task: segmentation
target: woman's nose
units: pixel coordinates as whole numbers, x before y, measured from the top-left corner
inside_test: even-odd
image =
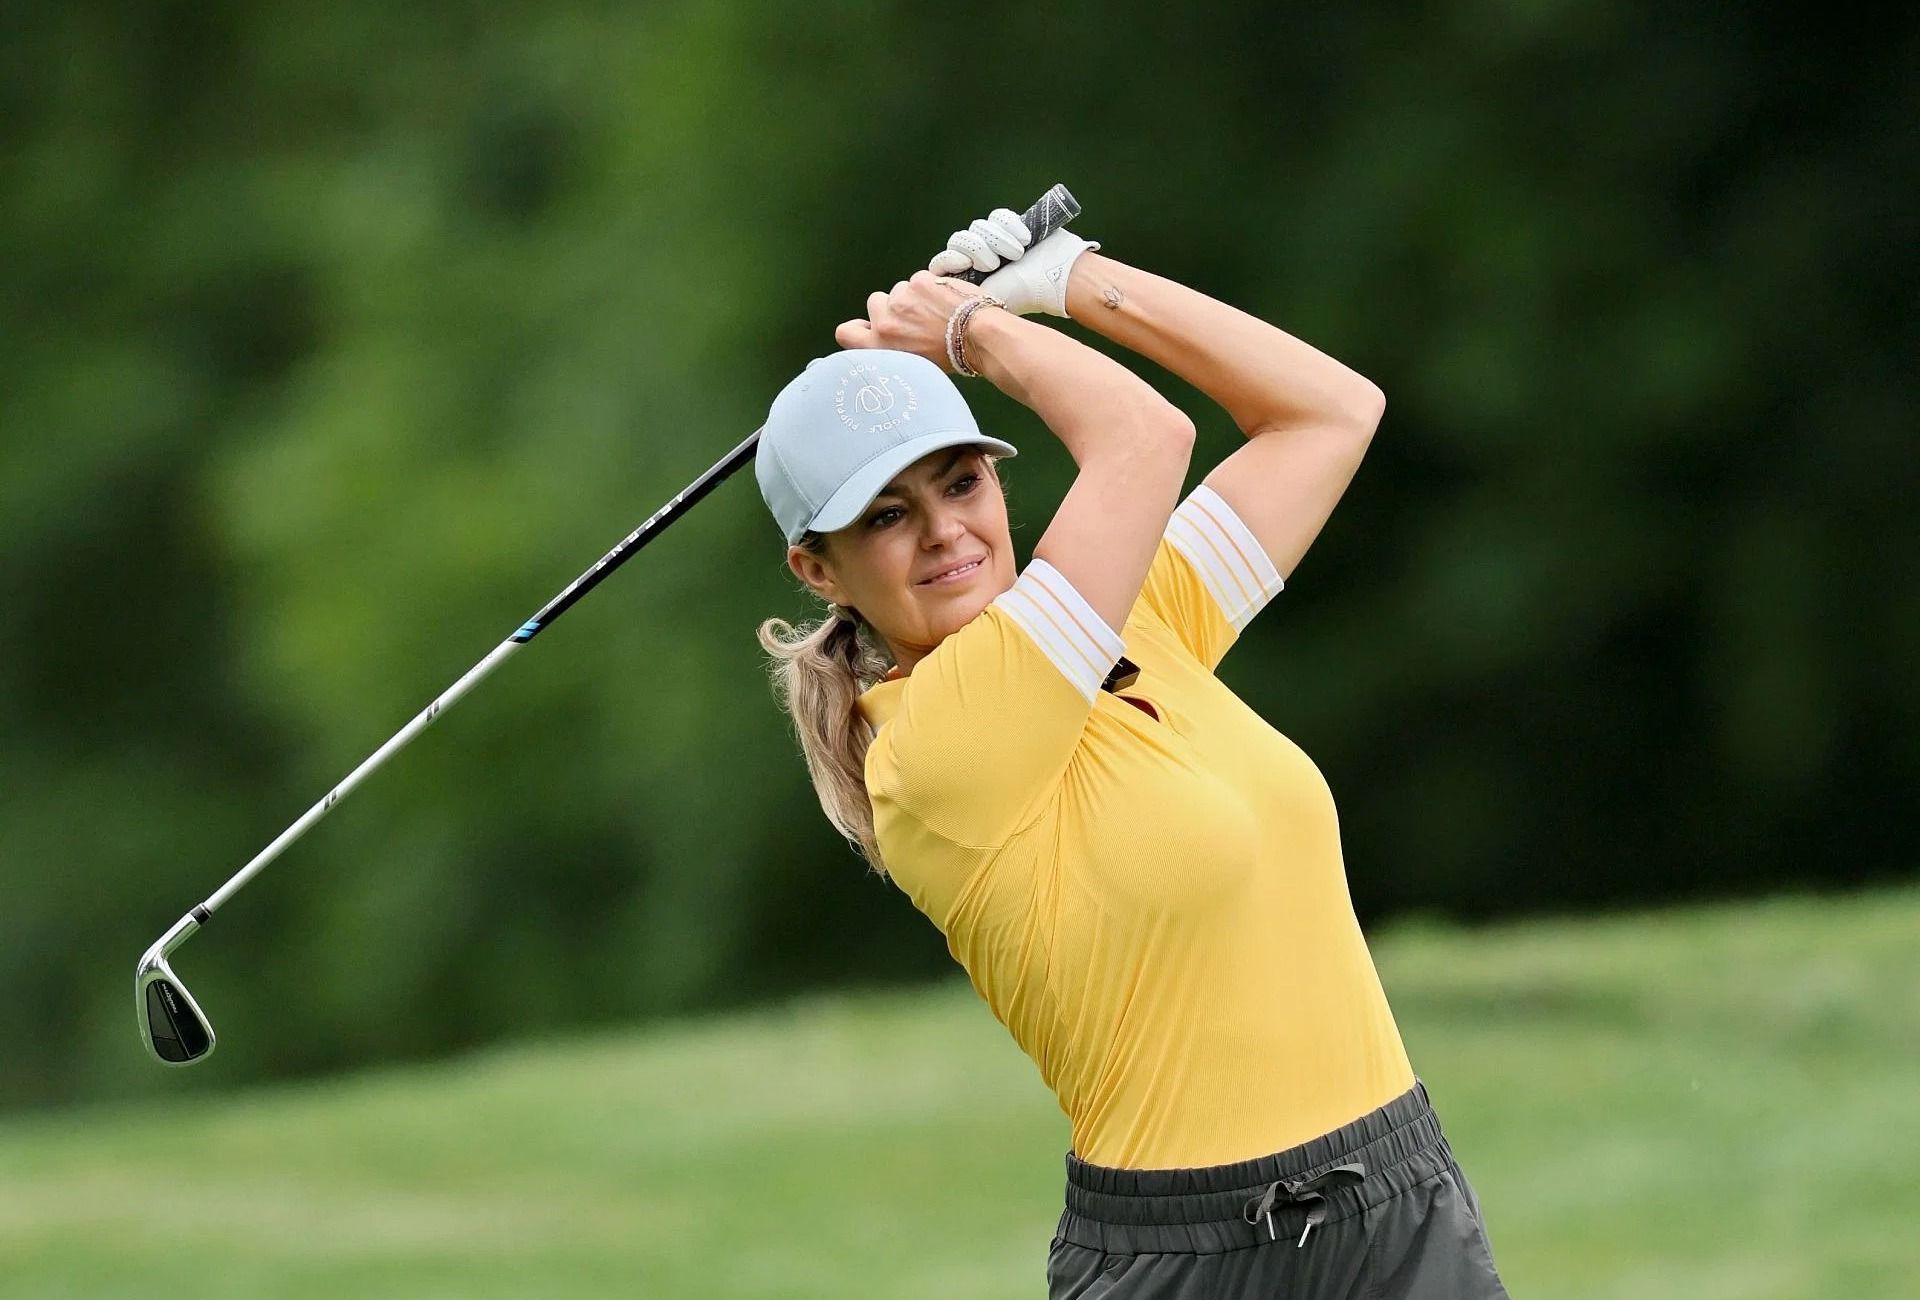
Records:
[[[964,534],[965,528],[964,521],[958,511],[936,509],[927,512],[926,540],[930,542],[948,543],[957,539]]]

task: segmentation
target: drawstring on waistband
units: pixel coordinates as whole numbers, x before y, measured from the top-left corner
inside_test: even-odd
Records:
[[[1277,1235],[1291,1236],[1303,1243],[1315,1232],[1282,1227],[1281,1218],[1299,1204],[1301,1218],[1313,1211],[1312,1227],[1338,1238],[1349,1227],[1344,1221],[1382,1204],[1449,1167],[1450,1150],[1423,1088],[1417,1081],[1413,1088],[1353,1122],[1285,1150],[1250,1159],[1209,1166],[1131,1169],[1090,1164],[1067,1151],[1065,1202],[1056,1235],[1066,1244],[1095,1250],[1107,1256],[1179,1252],[1210,1254],[1277,1245]]]
[[[1356,1162],[1335,1167],[1309,1178],[1283,1179],[1269,1184],[1259,1196],[1248,1198],[1241,1217],[1249,1224],[1258,1224],[1264,1217],[1271,1241],[1276,1237],[1271,1212],[1278,1206],[1300,1204],[1309,1205],[1306,1222],[1296,1247],[1302,1247],[1310,1231],[1325,1220],[1330,1205],[1318,1189],[1337,1178],[1360,1182],[1367,1176],[1366,1164]]]

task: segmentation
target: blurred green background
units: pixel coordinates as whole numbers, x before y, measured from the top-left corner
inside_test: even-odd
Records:
[[[754,428],[780,385],[969,219],[1067,182],[1106,252],[1269,318],[1379,382],[1389,413],[1354,487],[1293,582],[1222,666],[1227,683],[1318,760],[1340,802],[1352,889],[1364,922],[1474,953],[1607,927],[1625,964],[1668,906],[1734,899],[1715,923],[1772,934],[1760,897],[1794,890],[1812,913],[1862,906],[1885,932],[1920,935],[1909,790],[1920,771],[1920,567],[1913,563],[1918,31],[1839,9],[1447,0],[1426,6],[1064,4],[992,15],[884,4],[343,4],[24,4],[0,18],[0,981],[0,1271],[37,1253],[35,1169],[108,1167],[152,1115],[218,1127],[229,1088],[443,1058],[425,1084],[525,1067],[559,1098],[600,1047],[525,1044],[663,1019],[621,1048],[669,1061],[696,1018],[817,997],[859,1023],[955,1024],[935,1067],[896,1062],[868,1092],[850,1055],[822,1094],[902,1115],[923,1080],[990,1050],[986,1010],[955,1002],[942,938],[825,823],[766,685],[752,628],[766,615],[811,616],[748,476],[737,477],[466,702],[246,891],[180,958],[224,1045],[194,1071],[162,1072],[136,1042],[129,977],[140,951],[576,573]],[[1500,1170],[1495,1101],[1524,1105],[1529,1068],[1447,1049],[1529,1005],[1530,967],[1475,992],[1452,960],[1397,988],[1391,937],[1381,961],[1419,1065],[1483,1144],[1460,1143],[1505,1256],[1567,1258],[1524,1222],[1542,1190]],[[1862,934],[1836,922],[1827,959],[1784,964],[1760,938],[1689,972],[1754,991],[1757,1097],[1794,1097],[1824,1039],[1771,1025],[1779,1006],[1858,995],[1860,1078],[1915,1096],[1914,969],[1861,958]],[[1008,1294],[1036,1293],[1065,1134],[1032,1071],[1008,1045],[989,1071],[1045,1137],[1016,1147],[1032,1189]],[[1026,409],[977,384],[975,411],[1027,453],[1007,467],[1016,543],[1028,549],[1071,478],[1071,461]],[[813,1248],[851,1251],[958,1147],[908,1123],[863,1222],[824,1218]],[[1205,397],[1134,358],[1199,424],[1194,482],[1240,438]],[[413,1295],[476,1293],[405,1250]],[[1584,1110],[1578,1077],[1538,1129],[1542,1143]],[[1845,1169],[1813,1142],[1767,1176]],[[1660,999],[1733,1014],[1678,976]],[[265,1117],[305,1115],[299,1090],[251,1101]],[[740,1276],[714,1294],[783,1294],[777,1279]],[[1675,1122],[1658,1091],[1616,1113]],[[1563,1023],[1513,1046],[1559,1058]],[[785,1085],[773,1045],[747,1082]],[[230,1188],[187,1215],[250,1199]],[[603,1134],[630,1117],[604,1097]]]

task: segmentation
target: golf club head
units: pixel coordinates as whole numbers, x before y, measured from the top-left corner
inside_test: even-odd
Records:
[[[164,940],[155,944],[142,958],[136,972],[137,1012],[144,1039],[151,1054],[164,1064],[178,1066],[189,1065],[205,1058],[215,1047],[215,1035],[209,1021],[170,968],[163,950]]]

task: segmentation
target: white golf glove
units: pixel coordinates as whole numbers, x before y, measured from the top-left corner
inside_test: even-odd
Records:
[[[1039,312],[1066,318],[1066,294],[1073,262],[1083,251],[1100,248],[1099,242],[1083,240],[1062,227],[1029,249],[1033,237],[1020,215],[1005,207],[995,209],[988,218],[974,220],[968,229],[953,233],[945,249],[931,259],[928,269],[937,275],[950,276],[972,269],[990,273],[978,288],[1005,302],[1007,309],[1023,316]]]

